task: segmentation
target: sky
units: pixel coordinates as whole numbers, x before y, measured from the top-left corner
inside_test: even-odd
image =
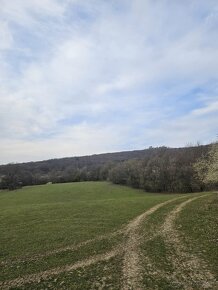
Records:
[[[197,143],[206,144],[214,141],[218,133],[218,0],[90,0],[86,1],[76,0],[0,0],[0,164],[12,162],[20,162],[138,149],[160,146],[179,147]]]

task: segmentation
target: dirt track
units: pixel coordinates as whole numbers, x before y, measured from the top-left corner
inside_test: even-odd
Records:
[[[139,247],[141,238],[140,233],[140,227],[143,221],[150,215],[156,211],[160,208],[177,199],[172,199],[174,200],[167,201],[159,204],[153,207],[144,213],[135,218],[132,222],[130,222],[128,226],[126,231],[127,239],[124,255],[123,264],[123,283],[122,288],[123,290],[130,289],[142,289],[141,281],[142,279],[142,269],[140,263],[140,256]]]
[[[173,210],[167,217],[163,225],[162,234],[169,249],[173,250],[169,256],[174,266],[175,271],[174,276],[176,276],[179,281],[180,285],[184,287],[184,289],[192,289],[193,285],[198,285],[199,289],[216,289],[212,287],[214,287],[216,283],[215,278],[209,270],[207,264],[203,260],[188,252],[180,240],[180,236],[178,232],[175,228],[174,223],[177,217],[184,207],[191,202],[199,198],[200,197],[196,197],[188,200],[182,203]]]
[[[106,253],[93,256],[70,265],[66,265],[62,267],[58,267],[41,272],[24,276],[8,281],[0,282],[0,289],[9,289],[12,287],[20,287],[28,283],[37,283],[50,277],[55,276],[61,273],[70,271],[90,266],[102,261],[107,261],[119,254],[123,253],[122,282],[122,290],[135,289],[144,289],[142,284],[143,270],[144,270],[140,262],[142,258],[148,262],[148,267],[153,267],[147,256],[143,258],[140,249],[141,235],[140,230],[143,221],[150,215],[162,207],[172,202],[181,198],[181,197],[158,204],[151,208],[131,221],[126,227],[122,229],[107,235],[99,236],[98,238],[86,241],[80,244],[59,249],[37,256],[39,258],[68,250],[74,250],[91,242],[109,238],[123,233],[125,237],[125,243],[117,245],[114,249]],[[180,241],[179,236],[174,226],[174,223],[179,213],[186,205],[200,197],[191,198],[179,204],[174,210],[169,213],[163,222],[162,230],[154,235],[161,235],[164,239],[167,246],[173,250],[168,258],[172,260],[174,267],[174,274],[170,277],[165,273],[156,269],[152,272],[158,275],[172,280],[176,283],[179,284],[185,289],[193,289],[192,287],[193,283],[198,284],[200,289],[214,289],[215,284],[215,280],[213,276],[209,271],[205,262],[194,256],[188,253]],[[147,239],[153,238],[148,236]]]

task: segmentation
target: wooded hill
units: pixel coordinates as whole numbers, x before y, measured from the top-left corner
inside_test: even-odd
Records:
[[[0,167],[0,188],[5,189],[13,189],[20,186],[42,184],[50,182],[55,183],[104,180],[108,180],[118,184],[123,184],[153,192],[188,192],[201,191],[205,189],[205,185],[197,175],[194,169],[194,165],[199,159],[208,155],[211,145],[180,148],[174,148],[160,147],[156,148],[150,147],[149,149],[123,152],[101,154],[88,156],[53,159],[44,161],[2,165]]]

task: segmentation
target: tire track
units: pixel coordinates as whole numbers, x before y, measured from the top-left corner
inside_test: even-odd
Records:
[[[143,289],[142,280],[142,276],[143,270],[140,263],[140,252],[139,248],[141,237],[140,232],[140,228],[144,220],[160,208],[179,199],[188,198],[184,196],[183,197],[179,197],[160,203],[156,205],[134,219],[124,228],[106,235],[103,235],[95,239],[91,239],[74,246],[67,247],[51,251],[42,255],[38,255],[39,258],[43,257],[64,251],[77,249],[82,246],[98,240],[100,240],[114,236],[120,233],[125,235],[126,239],[125,244],[121,243],[112,250],[104,254],[95,255],[83,260],[81,260],[73,264],[62,266],[64,267],[58,267],[33,274],[25,275],[25,276],[2,282],[0,282],[0,289],[9,289],[12,287],[20,287],[26,284],[33,283],[39,283],[43,280],[45,280],[52,276],[54,276],[64,272],[68,272],[76,269],[90,266],[102,261],[107,261],[113,257],[124,252],[123,265],[122,271],[123,275],[122,290],[135,289]],[[174,219],[175,219],[177,215],[184,206],[196,198],[192,198],[184,202],[167,216],[164,225],[162,233],[165,236],[167,232],[172,232]],[[151,239],[152,237],[148,235],[147,239]],[[188,290],[192,288],[184,288]],[[155,232],[154,236],[158,234]]]
[[[95,242],[114,237],[120,234],[125,234],[129,229],[131,222],[125,226],[122,227],[122,228],[110,233],[99,235],[98,237],[81,242],[80,243],[67,246],[48,251],[44,253],[34,254],[30,256],[26,255],[25,257],[25,255],[21,257],[17,257],[12,260],[10,260],[0,261],[0,265],[2,266],[6,266],[19,263],[23,263],[27,262],[36,261],[53,255],[69,251],[73,251],[77,250],[82,247],[92,243]],[[177,198],[172,200],[172,201],[177,199]],[[184,197],[180,197],[178,198],[182,198]]]
[[[143,221],[150,215],[162,207],[170,203],[179,199],[183,198],[185,197],[179,197],[164,202],[156,205],[137,217],[131,222],[129,224],[126,231],[126,238],[127,238],[124,255],[123,264],[123,283],[122,288],[123,290],[134,289],[143,289],[142,280],[142,274],[143,270],[140,261],[140,252],[139,247],[141,238],[140,231],[140,227]]]
[[[62,266],[64,267],[59,267],[51,269],[41,272],[33,274],[28,275],[11,280],[10,281],[0,282],[0,288],[3,290],[9,289],[12,287],[21,287],[25,285],[25,284],[34,283],[39,283],[44,280],[53,276],[59,275],[60,274],[64,272],[67,272],[90,266],[102,261],[107,261],[119,254],[122,253],[123,249],[122,245],[120,245],[113,250],[104,254],[96,255],[81,261],[79,261],[73,264]]]
[[[196,256],[192,254],[187,252],[187,250],[184,246],[180,240],[179,232],[175,228],[174,223],[180,212],[184,209],[186,205],[197,199],[202,197],[206,197],[206,195],[201,196],[192,198],[183,202],[172,211],[166,218],[161,233],[169,249],[173,249],[169,257],[174,267],[174,272],[171,278],[172,279],[176,280],[176,282],[183,286],[183,289],[196,289],[196,285],[199,289],[215,289],[216,285],[216,281],[212,273],[208,270],[208,266],[203,260]]]
[[[82,247],[92,243],[95,242],[102,241],[102,240],[114,237],[125,232],[125,228],[122,228],[118,230],[104,235],[99,235],[98,237],[81,242],[77,244],[75,244],[60,248],[48,251],[44,253],[36,254],[35,255],[19,257],[12,260],[1,261],[0,264],[2,266],[6,266],[19,263],[23,263],[27,262],[36,261],[53,255],[69,251],[75,251]]]
[[[77,249],[82,246],[98,240],[104,239],[122,233],[129,238],[127,244],[127,245],[122,244],[118,245],[115,249],[105,254],[97,255],[93,256],[90,258],[79,261],[73,264],[55,268],[44,271],[38,273],[32,274],[6,281],[0,283],[0,289],[10,289],[10,287],[20,287],[28,283],[41,282],[39,281],[44,280],[51,276],[77,269],[81,267],[86,267],[94,264],[100,261],[108,260],[113,257],[121,253],[125,250],[124,259],[124,265],[123,269],[124,275],[126,281],[133,280],[134,283],[137,283],[139,274],[137,261],[139,257],[134,255],[138,253],[135,249],[135,245],[138,244],[139,237],[136,233],[138,227],[141,223],[146,217],[154,212],[161,207],[171,202],[180,198],[178,198],[169,200],[153,207],[137,217],[126,226],[124,228],[106,235],[103,235],[95,239],[91,239],[74,246],[67,247],[58,249],[41,255],[37,255],[36,258],[43,258],[43,257],[69,250],[73,250]],[[136,268],[132,273],[132,262]]]

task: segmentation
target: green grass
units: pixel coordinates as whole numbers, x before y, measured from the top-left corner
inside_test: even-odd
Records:
[[[80,242],[117,229],[127,222],[153,205],[167,199],[172,198],[172,195],[158,195],[146,194],[142,191],[122,186],[118,186],[103,182],[86,182],[82,183],[59,184],[40,186],[26,187],[18,191],[4,192],[0,192],[0,259],[4,258],[18,256],[24,254],[31,254],[53,249]]]
[[[180,212],[175,221],[175,228],[179,235],[180,241],[186,253],[188,253],[206,262],[208,268],[215,278],[217,278],[218,271],[217,267],[218,263],[217,242],[218,235],[217,218],[218,195],[216,194],[209,194],[190,203]],[[178,283],[171,276],[176,273],[173,264],[176,254],[175,250],[168,244],[166,242],[161,234],[161,227],[165,218],[177,205],[186,200],[184,195],[184,199],[175,201],[162,208],[147,219],[146,220],[143,227],[144,241],[141,245],[141,249],[144,257],[142,264],[144,269],[143,282],[145,289],[164,289],[168,290],[172,289],[185,289],[183,284]],[[203,286],[193,281],[189,281],[189,288],[199,290]],[[189,277],[188,269],[183,272]],[[147,236],[151,236],[151,240],[146,240]],[[157,233],[158,234],[152,237],[153,233]],[[174,259],[171,258],[173,254]],[[177,277],[181,280],[179,276]],[[212,289],[216,288],[207,288]]]
[[[0,270],[0,281],[4,281],[75,263],[95,255],[104,253],[113,249],[119,244],[125,241],[125,236],[121,234],[98,241],[93,241],[75,250],[69,250],[32,260],[27,259],[33,255],[42,254],[52,250],[76,244],[122,228],[137,216],[153,206],[170,199],[181,196],[182,198],[171,203],[161,208],[146,219],[141,229],[141,236],[145,238],[149,235],[159,231],[164,220],[169,213],[175,206],[194,195],[151,194],[124,186],[115,185],[105,182],[83,182],[79,183],[60,184],[26,187],[15,191],[0,191],[0,262],[8,262]],[[181,214],[176,224],[182,236],[185,236],[184,242],[190,250],[198,255],[202,255],[211,266],[212,271],[216,270],[214,257],[215,253],[214,243],[210,242],[215,238],[215,204],[216,196],[210,196],[205,204],[205,198],[200,199],[188,205]],[[120,289],[122,282],[122,253],[106,262],[99,262],[91,266],[50,277],[42,281],[26,284],[22,287],[12,289]],[[144,270],[143,282],[145,289],[182,289],[172,284],[164,277],[153,276],[149,274],[147,258],[151,260],[153,269],[173,273],[173,265],[168,258],[169,250],[161,236],[156,235],[152,240],[141,243],[142,263]],[[196,249],[201,242],[201,246]]]
[[[181,236],[184,243],[190,252],[194,253],[206,261],[209,266],[211,271],[215,274],[218,280],[218,194],[214,194],[206,198],[202,198],[195,201],[191,203],[181,212],[180,219],[177,219],[176,224],[177,228],[181,231]]]
[[[25,289],[32,289],[36,290],[47,289],[80,289],[84,290],[97,289],[121,289],[121,279],[120,281],[121,274],[122,256],[116,256],[118,257],[110,259],[110,263],[106,262],[101,262],[96,265],[91,266],[88,268],[83,269],[79,269],[75,271],[61,274],[57,277],[52,277],[40,283],[36,283],[30,284],[25,285]]]
[[[143,279],[143,284],[146,289],[159,289],[164,290],[183,289],[181,288],[177,288],[173,282],[166,279],[165,275],[158,274],[162,272],[172,275],[173,271],[173,266],[172,262],[168,258],[169,254],[170,254],[166,244],[161,235],[161,227],[165,219],[168,215],[175,207],[188,198],[190,198],[190,194],[189,196],[183,195],[184,199],[175,201],[161,208],[156,212],[152,215],[148,217],[144,223],[142,233],[144,236],[144,241],[141,245],[141,250],[144,257],[147,257],[142,260],[142,267],[144,268]],[[145,239],[150,236],[152,238],[148,240]],[[157,235],[153,234],[157,233]]]

